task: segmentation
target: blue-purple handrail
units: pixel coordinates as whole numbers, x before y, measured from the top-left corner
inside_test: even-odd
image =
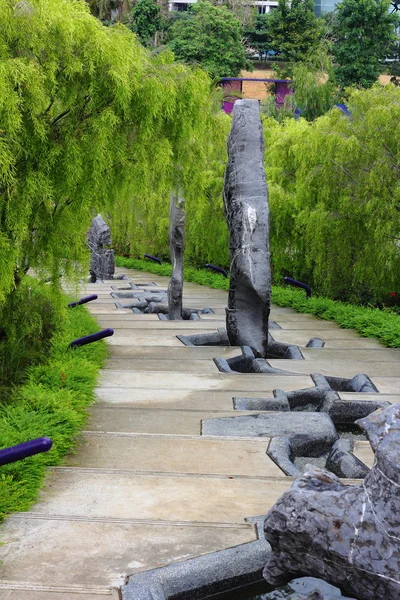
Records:
[[[226,277],[227,279],[228,275],[227,271],[222,268],[207,263],[205,266],[205,267],[210,269],[221,274],[225,277]]]
[[[77,301],[72,302],[68,304],[68,308],[72,308],[95,300],[98,298],[98,295],[94,294],[82,298]]]
[[[161,259],[158,259],[160,258],[148,254],[144,254],[144,257],[155,262],[156,262],[161,265],[162,263]]]
[[[297,287],[299,287],[305,290],[307,298],[311,297],[312,294],[311,289],[308,285],[304,283],[294,279],[290,277],[284,277],[284,281],[290,285]]]
[[[69,344],[69,348],[75,348],[83,346],[100,340],[113,335],[115,330],[108,328],[97,332],[74,340]]]
[[[52,440],[46,437],[42,437],[0,450],[0,466],[1,466],[18,461],[30,456],[49,451],[52,446]]]

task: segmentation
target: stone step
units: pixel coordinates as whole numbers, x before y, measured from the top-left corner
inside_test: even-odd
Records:
[[[269,390],[278,388],[283,389],[298,389],[315,385],[310,376],[304,375],[280,375],[258,374],[230,374],[218,372],[214,375],[207,375],[176,372],[163,372],[161,377],[154,372],[140,371],[131,372],[127,371],[107,369],[102,371],[99,380],[101,387],[113,387],[144,389],[158,389],[185,390],[191,391],[196,390],[241,390],[242,392],[257,391],[262,394],[264,389]]]
[[[192,435],[201,435],[201,420],[222,416],[226,417],[250,413],[239,411],[230,410],[225,411],[187,410],[152,408],[122,407],[124,406],[101,404],[97,403],[91,410],[87,429],[91,431],[104,432],[119,432],[165,434]]]
[[[123,471],[101,469],[57,467],[50,469],[45,486],[40,495],[40,500],[32,509],[40,515],[89,518],[151,520],[209,523],[241,524],[246,517],[266,513],[292,482],[290,477],[271,478],[201,475],[139,474]]]
[[[48,517],[30,512],[10,517],[3,527],[3,539],[7,542],[0,547],[0,598],[10,600],[98,600],[103,597],[115,600],[120,596],[111,588],[122,585],[129,574],[161,566],[169,563],[255,540],[254,527],[249,524],[222,526],[217,524],[197,525],[150,521],[138,522],[126,520],[84,519],[77,517]]]
[[[177,359],[167,359],[163,358],[155,359],[126,359],[121,358],[117,359],[112,359],[107,362],[106,369],[129,371],[150,371],[153,373],[172,372],[176,372],[179,367],[179,373],[191,373],[214,374],[219,372],[218,368],[212,360],[183,360],[177,364]]]
[[[374,362],[370,361],[364,362],[362,361],[342,360],[319,359],[315,360],[309,359],[304,361],[300,360],[280,360],[272,359],[268,361],[274,368],[284,369],[298,373],[307,374],[311,372],[334,377],[339,377],[352,378],[355,374],[364,373],[372,377],[378,376],[383,377],[393,377],[400,376],[399,361]]]
[[[355,331],[344,329],[318,329],[309,325],[308,329],[292,331],[280,330],[273,330],[272,334],[274,339],[278,341],[301,346],[305,346],[311,338],[318,337],[322,339],[326,342],[325,347],[328,348],[347,349],[372,348],[378,349],[382,347],[377,340],[373,339],[360,337]]]
[[[105,433],[85,432],[77,448],[77,455],[69,455],[66,465],[75,467],[129,470],[136,473],[143,472],[224,475],[233,476],[280,477],[284,474],[266,454],[270,439],[238,441],[211,439],[199,436],[188,437],[168,435],[159,436],[128,433]]]
[[[241,351],[239,347],[229,347],[223,346],[213,347],[207,346],[199,347],[186,347],[182,345],[174,348],[161,346],[153,347],[146,346],[142,347],[121,345],[112,345],[110,352],[111,359],[107,362],[106,369],[116,361],[122,359],[126,360],[135,359],[145,359],[154,360],[167,358],[178,361],[181,366],[181,361],[202,360],[211,359],[215,357],[231,358],[238,355]],[[136,364],[132,361],[132,368]]]
[[[216,410],[229,411],[233,409],[233,397],[244,395],[242,390],[217,391],[213,390],[207,391],[167,389],[138,389],[126,387],[113,387],[106,386],[97,388],[96,392],[98,403],[123,407],[151,408],[156,410],[161,409],[202,410],[211,411]],[[261,392],[259,390],[251,391],[246,390],[246,397],[267,397],[272,396],[272,389]],[[295,382],[284,387],[287,391],[304,387],[299,383],[296,388]]]
[[[352,362],[359,362],[363,363],[367,362],[394,361],[400,361],[400,349],[390,349],[381,347],[375,349],[371,348],[367,349],[357,349],[357,352],[350,355],[348,349],[316,348],[302,348],[302,353],[305,359],[315,361],[322,359],[326,361],[348,361],[350,358]]]
[[[157,318],[150,323],[144,319],[140,319],[134,320],[129,317],[123,321],[98,315],[97,321],[101,326],[113,328],[118,335],[132,335],[136,331],[147,332],[150,328],[157,332],[165,330],[176,334],[180,334],[180,330],[184,330],[202,333],[204,329],[214,331],[218,330],[219,324],[215,322],[214,323],[204,322],[200,320],[193,321],[187,320],[177,321],[161,320]],[[221,328],[225,323],[220,322]]]

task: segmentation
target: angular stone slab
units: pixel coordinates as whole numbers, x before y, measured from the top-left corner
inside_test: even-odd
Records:
[[[280,477],[283,473],[266,454],[269,440],[245,441],[217,440],[202,438],[192,439],[165,435],[160,437],[135,435],[97,434],[86,433],[78,447],[76,455],[70,455],[66,465],[83,468],[97,468],[139,471],[144,472],[231,475],[244,476],[248,475],[264,477]]]
[[[337,440],[336,430],[329,416],[325,413],[299,412],[271,412],[245,416],[212,419],[202,421],[202,434],[213,436],[250,437],[288,437],[321,439],[332,444]]]
[[[237,527],[196,526],[151,522],[143,523],[113,520],[88,520],[76,518],[46,518],[41,515],[23,515],[8,519],[3,527],[2,538],[6,543],[0,547],[0,599],[4,597],[1,582],[27,582],[33,585],[56,587],[69,586],[69,593],[64,600],[82,600],[71,593],[71,588],[98,586],[110,587],[122,585],[127,575],[193,556],[199,555],[254,540],[255,534],[252,525]],[[35,592],[31,600],[50,600],[42,592]],[[26,600],[22,591],[15,599]],[[65,562],[68,558],[68,568],[60,568]],[[104,595],[95,595],[100,600]],[[92,597],[84,595],[84,600]]]
[[[168,521],[231,524],[242,524],[246,516],[261,514],[272,506],[291,484],[291,478],[277,478],[263,479],[226,476],[192,476],[136,474],[94,469],[55,468],[50,470],[46,485],[40,496],[40,502],[33,507],[33,511],[42,515],[54,516],[114,519],[157,520]]]
[[[374,453],[368,441],[361,441],[359,442],[355,442],[353,453],[359,459],[370,468],[372,467],[374,463],[375,457]]]

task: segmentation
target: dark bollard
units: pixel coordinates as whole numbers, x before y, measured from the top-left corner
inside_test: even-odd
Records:
[[[93,295],[91,295],[84,297],[77,301],[72,302],[68,304],[68,308],[71,308],[87,303],[97,299],[99,297],[95,294]]]
[[[207,263],[205,266],[205,267],[210,269],[221,274],[226,278],[228,277],[228,275],[227,271],[219,267]]]
[[[0,466],[18,461],[30,456],[49,451],[52,446],[52,440],[46,437],[42,437],[1,450],[0,451]]]
[[[162,263],[162,262],[159,258],[148,254],[144,254],[144,257],[157,263],[161,265]]]
[[[284,277],[284,281],[289,284],[296,287],[299,287],[305,290],[307,298],[311,297],[312,293],[311,292],[311,288],[306,284],[289,277]]]
[[[77,339],[73,341],[69,344],[69,348],[75,348],[79,347],[98,341],[102,339],[113,335],[115,330],[108,328],[95,333]]]

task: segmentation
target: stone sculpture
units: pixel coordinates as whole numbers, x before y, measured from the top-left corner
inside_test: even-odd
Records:
[[[269,242],[269,219],[268,192],[264,168],[264,142],[258,100],[238,100],[234,106],[232,127],[228,141],[228,152],[229,158],[225,174],[224,193],[224,201],[227,221],[230,232],[231,265],[230,270],[230,286],[226,321],[228,338],[232,346],[250,346],[257,357],[265,357],[267,353],[268,339],[268,321],[270,310],[270,296],[271,284]]]
[[[91,253],[90,269],[91,277],[91,282],[95,282],[98,279],[113,279],[115,270],[114,251],[109,248],[111,244],[111,234],[110,229],[99,213],[92,221],[90,229],[87,236],[87,240]]]
[[[184,232],[185,222],[184,199],[178,195],[172,194],[170,204],[170,226],[169,233],[171,262],[173,266],[173,270],[168,289],[168,315],[170,320],[182,320],[182,314],[183,275],[184,247]]]
[[[265,521],[264,529],[266,537],[272,548],[272,553],[264,571],[264,576],[271,585],[281,585],[296,577],[304,575],[319,577],[341,588],[342,592],[354,596],[360,600],[398,600],[400,596],[400,493],[400,404],[377,411],[356,423],[366,432],[375,454],[375,464],[361,484],[346,486],[335,475],[324,469],[309,467],[271,509]]]

